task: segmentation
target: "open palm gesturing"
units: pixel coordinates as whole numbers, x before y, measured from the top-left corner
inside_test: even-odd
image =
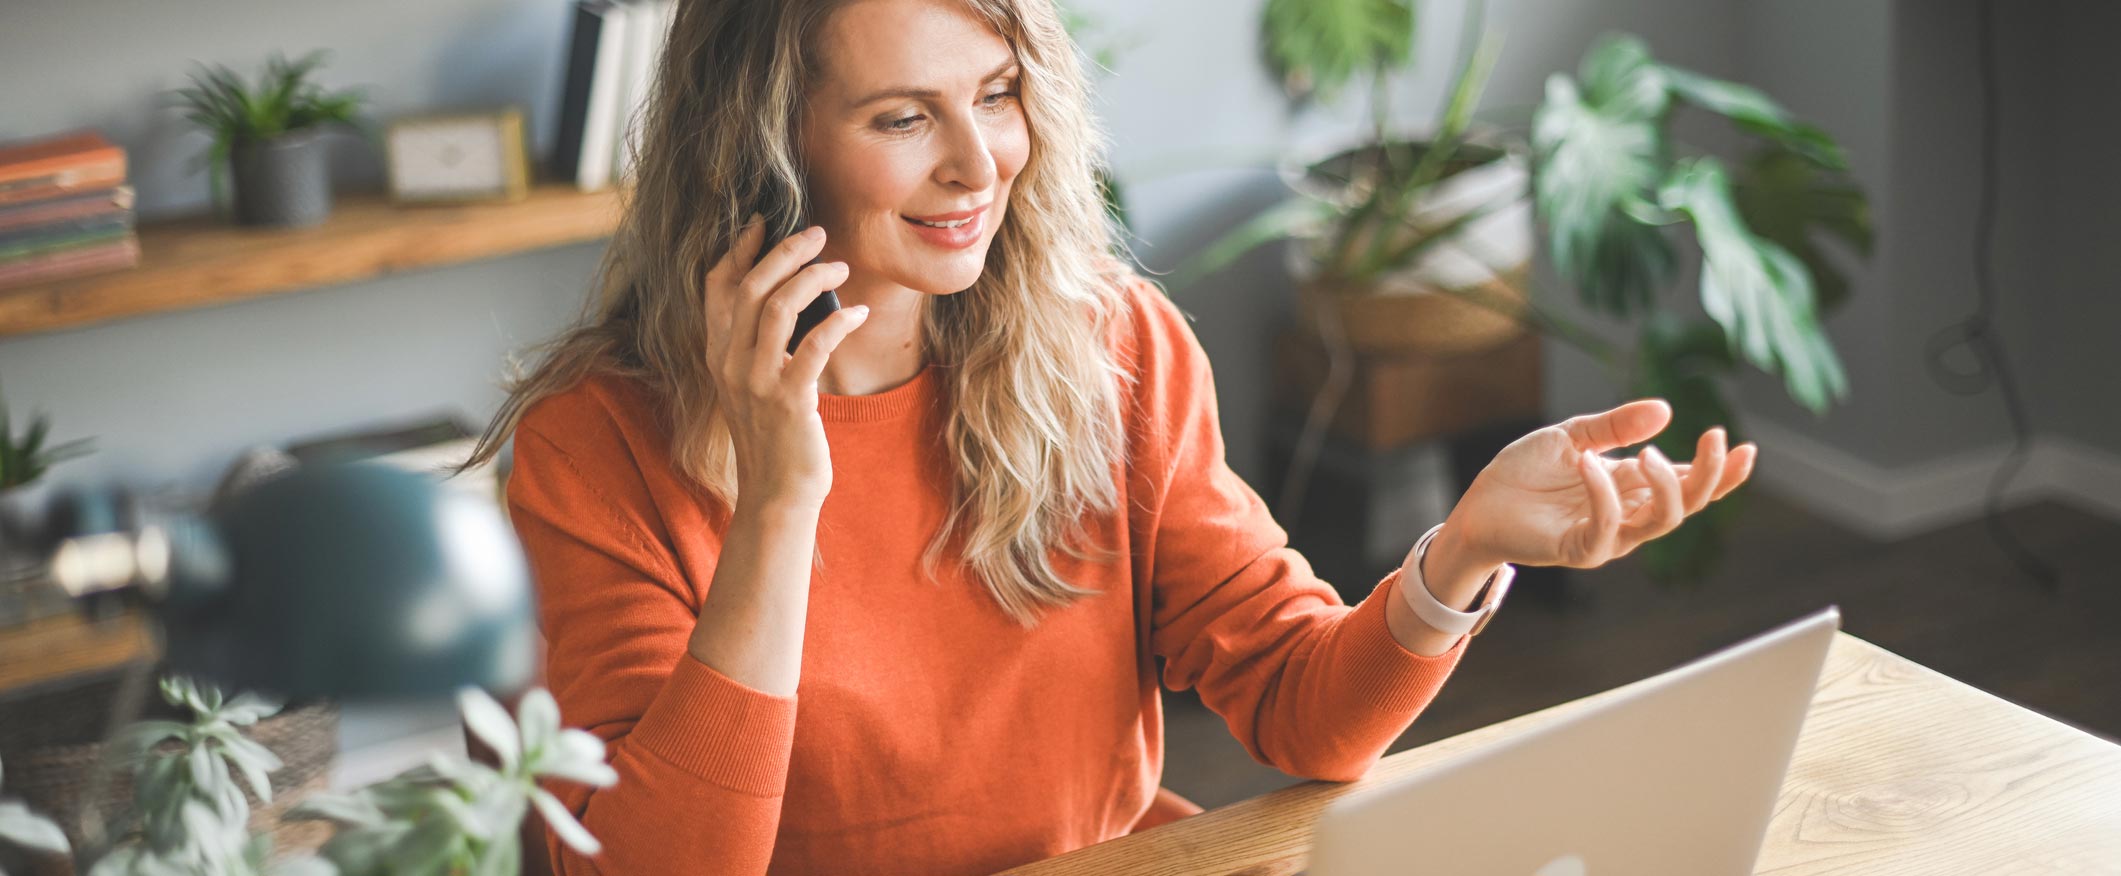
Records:
[[[1650,440],[1671,422],[1671,407],[1661,399],[1642,399],[1599,413],[1574,417],[1523,436],[1506,447],[1480,473],[1450,515],[1449,527],[1457,528],[1460,544],[1483,564],[1510,563],[1529,566],[1597,567],[1673,530],[1684,520],[1745,481],[1753,467],[1758,448],[1750,442],[1728,450],[1725,430],[1716,427],[1700,436],[1692,463],[1672,463],[1652,446],[1630,459],[1611,459],[1602,452]]]

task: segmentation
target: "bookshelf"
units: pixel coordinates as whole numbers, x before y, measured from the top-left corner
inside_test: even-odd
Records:
[[[535,185],[525,200],[505,203],[397,206],[382,194],[340,195],[327,222],[305,229],[266,229],[237,226],[205,216],[140,224],[141,263],[134,268],[0,291],[0,338],[85,326],[149,314],[212,306],[604,238],[612,235],[620,216],[620,190],[581,192],[569,183]]]

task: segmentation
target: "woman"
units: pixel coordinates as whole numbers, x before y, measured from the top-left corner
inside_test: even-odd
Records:
[[[1042,858],[1198,810],[1158,790],[1163,745],[1156,656],[1173,688],[1196,687],[1255,758],[1298,776],[1349,781],[1365,772],[1439,690],[1468,642],[1422,622],[1397,570],[1352,608],[1319,578],[1224,459],[1208,362],[1185,320],[1156,287],[1118,267],[1094,178],[1099,144],[1074,51],[1049,0],[699,0],[679,8],[637,159],[637,189],[603,269],[600,301],[514,389],[481,449],[515,438],[509,506],[539,582],[548,679],[568,721],[607,739],[620,782],[606,790],[551,785],[604,846],[593,858],[550,844],[562,873],[983,873]],[[1433,598],[1466,609],[1506,563],[1597,566],[1665,532],[1747,477],[1753,448],[1725,451],[1721,429],[1703,436],[1698,466],[1597,455],[1653,436],[1671,413],[1651,399],[1540,430],[1511,445],[1478,478],[1417,561]],[[796,312],[828,288],[848,304],[787,353]],[[805,215],[818,224],[768,248],[766,226],[794,233]]]

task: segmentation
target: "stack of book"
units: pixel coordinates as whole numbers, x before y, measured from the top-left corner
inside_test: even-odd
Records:
[[[596,191],[628,178],[633,148],[638,144],[642,110],[646,105],[659,58],[675,13],[675,0],[580,0],[576,6],[551,171],[556,179],[572,181],[583,191]]]
[[[83,130],[32,140],[0,144],[0,288],[19,287],[67,277],[133,267],[139,262],[139,248],[135,233],[134,192],[126,183],[126,152],[96,132]]]

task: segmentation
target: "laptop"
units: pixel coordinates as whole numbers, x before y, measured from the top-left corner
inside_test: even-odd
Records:
[[[1751,874],[1828,650],[1840,622],[1838,607],[1830,607],[1662,674],[1621,687],[1615,696],[1567,718],[1396,781],[1338,798],[1318,818],[1307,873],[1311,876],[1414,876],[1421,873],[1490,876],[1618,876],[1622,874]]]

